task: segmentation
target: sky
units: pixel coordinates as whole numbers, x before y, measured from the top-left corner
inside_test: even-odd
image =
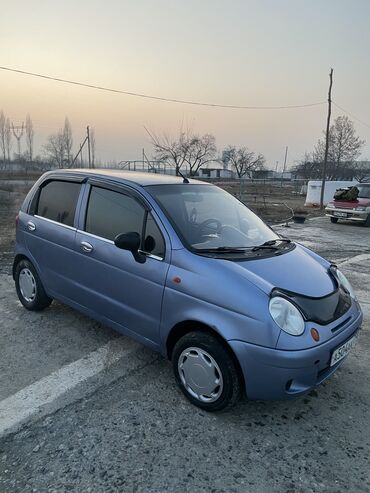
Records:
[[[334,68],[333,100],[369,127],[354,120],[358,135],[369,142],[364,146],[362,159],[370,158],[370,28],[370,2],[366,0],[176,0],[31,0],[1,1],[0,65],[87,83],[162,97],[231,105],[266,106],[297,105],[326,101],[330,67]],[[36,151],[40,153],[48,135],[59,130],[67,115],[72,125],[75,148],[84,139],[86,124],[95,129],[97,155],[102,161],[140,159],[143,147],[149,157],[153,150],[145,127],[158,134],[177,135],[182,127],[199,134],[214,133],[219,150],[229,144],[246,147],[265,156],[269,168],[282,167],[285,149],[288,145],[288,166],[292,165],[313,148],[325,127],[327,105],[285,110],[246,110],[211,108],[155,101],[63,84],[0,70],[0,108],[15,124],[24,121],[29,112],[34,123]],[[333,107],[333,118],[345,112]]]

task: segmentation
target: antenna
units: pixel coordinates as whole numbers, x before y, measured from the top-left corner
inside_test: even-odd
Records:
[[[187,177],[186,178],[180,170],[179,168],[177,171],[179,175],[183,178],[183,183],[189,184],[190,183]]]

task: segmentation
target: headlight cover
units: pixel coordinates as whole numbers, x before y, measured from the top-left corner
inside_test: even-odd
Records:
[[[284,298],[277,296],[270,299],[269,305],[269,309],[271,316],[278,326],[287,333],[294,336],[300,336],[304,331],[305,326],[303,318],[300,312],[291,302]]]
[[[352,286],[346,277],[339,269],[334,269],[334,273],[336,277],[339,282],[343,287],[350,295],[354,300],[357,300],[357,298],[354,290]]]

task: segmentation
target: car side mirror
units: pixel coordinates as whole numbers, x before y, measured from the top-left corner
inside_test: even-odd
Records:
[[[127,250],[131,252],[135,260],[139,263],[143,263],[146,261],[146,257],[144,253],[139,252],[140,245],[141,243],[141,239],[140,235],[136,232],[131,232],[125,233],[120,234],[115,237],[114,243],[119,249]]]

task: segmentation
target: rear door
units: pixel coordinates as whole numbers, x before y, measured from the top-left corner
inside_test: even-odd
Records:
[[[75,271],[76,281],[79,285],[77,302],[102,317],[116,324],[125,331],[136,333],[138,337],[152,342],[156,345],[159,341],[159,328],[163,293],[170,257],[169,238],[156,216],[155,212],[150,210],[136,191],[128,188],[122,189],[99,183],[88,185],[83,202],[79,225],[76,235],[76,245],[77,267]],[[146,255],[146,263],[137,263],[131,252],[118,249],[114,243],[114,239],[119,233],[136,232],[140,234],[142,239],[141,249]]]
[[[35,194],[31,203],[29,213],[25,215],[25,221],[24,228],[26,245],[35,264],[39,271],[48,294],[54,297],[71,295],[71,274],[74,269],[75,256],[74,251],[76,231],[75,223],[76,211],[81,189],[81,182],[69,181],[51,179],[43,182]]]

